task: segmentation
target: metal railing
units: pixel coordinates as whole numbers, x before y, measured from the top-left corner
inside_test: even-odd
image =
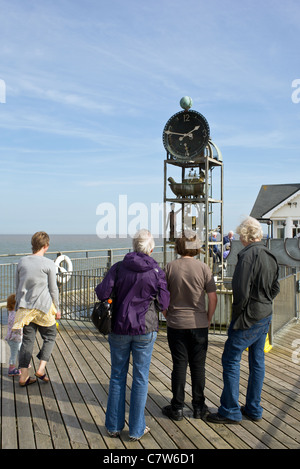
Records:
[[[86,320],[90,318],[94,305],[97,300],[95,289],[98,284],[102,281],[107,270],[108,269],[99,269],[98,275],[91,275],[80,272],[74,272],[71,277],[68,278],[66,273],[61,274],[59,279],[63,281],[59,285],[60,310],[63,318],[78,320]]]
[[[85,320],[89,319],[95,302],[97,299],[94,291],[96,286],[102,281],[109,267],[115,262],[123,258],[125,254],[118,252],[121,250],[108,250],[107,255],[98,258],[90,257],[87,259],[93,261],[85,264],[86,269],[79,271],[73,271],[71,276],[67,272],[58,274],[58,281],[60,300],[60,307],[63,318],[78,320]],[[272,336],[278,332],[285,324],[295,319],[299,319],[300,313],[300,295],[299,291],[300,277],[300,271],[284,278],[280,279],[280,294],[275,298],[272,325],[270,333],[270,341],[272,344]],[[217,334],[225,334],[231,321],[232,297],[231,284],[230,279],[225,279],[224,283],[218,286],[217,292],[218,298],[218,305],[211,326],[210,332]],[[2,307],[5,310],[6,299],[8,295],[14,292],[15,270],[17,264],[0,264],[1,282],[1,291]],[[156,253],[158,262],[162,265],[163,252]],[[165,322],[163,317],[160,313],[161,324]],[[81,264],[77,263],[77,268]]]
[[[273,336],[281,330],[287,324],[294,320],[299,320],[300,316],[300,272],[288,275],[287,277],[279,279],[280,288],[280,292],[275,299],[273,305],[273,310],[272,321],[269,335],[270,342],[272,345]],[[218,298],[218,303],[211,327],[210,331],[222,333],[227,330],[231,320],[232,308],[232,292],[230,288],[230,283],[228,278],[227,289],[225,281],[224,288],[220,288],[217,290]]]
[[[116,262],[123,259],[126,254],[132,250],[131,248],[116,248],[112,249],[84,250],[79,250],[56,252],[47,252],[46,256],[53,260],[55,260],[61,253],[67,256],[71,259],[73,267],[73,273],[77,273],[82,272],[86,275],[96,275],[104,269],[108,268]],[[25,253],[23,254],[16,254],[0,255],[0,268],[0,304],[6,301],[7,297],[11,294],[15,292],[15,284],[16,270],[19,259],[24,256],[31,254],[29,253]],[[152,256],[161,266],[163,263],[163,246],[155,246]],[[174,258],[174,251],[170,249],[167,254],[168,262]]]
[[[95,302],[97,299],[94,291],[96,286],[102,281],[108,268],[102,268],[96,275],[92,275],[81,272],[74,272],[70,278],[67,273],[60,274],[59,292],[60,294],[60,306],[63,319],[84,320],[90,320],[91,313]],[[274,308],[272,324],[270,332],[270,342],[272,345],[273,336],[277,333],[288,323],[300,317],[300,294],[297,287],[297,282],[300,282],[300,271],[296,274],[280,280],[280,292],[274,302]],[[210,333],[217,334],[226,334],[231,318],[232,291],[229,289],[220,288],[217,290],[218,300],[218,305],[210,329]],[[0,308],[2,315],[2,325],[5,325],[6,309],[5,303]],[[159,313],[160,325],[165,323],[163,316]]]
[[[95,275],[90,275],[83,272],[75,272],[69,277],[67,273],[59,274],[61,282],[59,283],[60,301],[60,306],[62,317],[67,319],[82,320],[90,319],[94,304],[98,300],[94,291],[96,286],[102,281],[108,269],[103,268]],[[228,327],[231,319],[232,291],[223,287],[217,289],[218,303],[211,327],[211,332],[218,334],[226,333]],[[159,313],[160,326],[165,324],[165,319],[161,313]]]
[[[15,292],[15,284],[16,268],[17,264],[4,264],[0,265],[0,304],[6,301],[7,297],[11,294]]]
[[[95,303],[97,299],[94,289],[103,279],[108,269],[103,268],[95,275],[86,274],[85,272],[74,272],[71,277],[66,273],[59,274],[60,281],[59,285],[60,299],[60,309],[62,314],[62,318],[76,320],[89,320]],[[232,291],[224,288],[218,288],[217,292],[218,298],[218,305],[212,322],[210,331],[216,334],[225,334],[229,325],[231,318]],[[160,326],[164,326],[166,322],[162,314],[163,313],[159,313],[159,320]]]
[[[300,279],[300,271],[295,274],[290,275],[285,278],[279,280],[280,286],[280,292],[277,296],[274,301],[274,309],[272,321],[272,334],[275,335],[283,327],[290,322],[295,319],[299,319],[299,305],[300,295],[297,291],[297,283]]]

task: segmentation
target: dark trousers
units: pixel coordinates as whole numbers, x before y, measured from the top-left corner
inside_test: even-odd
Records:
[[[205,365],[208,343],[208,328],[186,329],[175,329],[168,327],[167,332],[169,345],[173,362],[173,369],[171,377],[173,397],[171,401],[172,407],[177,410],[184,407],[184,400],[187,365],[190,367],[192,386],[192,404],[194,409],[203,407],[205,399],[204,393],[205,381]]]
[[[36,334],[37,330],[38,330],[43,340],[43,344],[37,356],[38,359],[48,362],[50,358],[55,342],[57,332],[55,323],[53,326],[48,327],[40,326],[34,323],[30,323],[29,325],[24,326],[23,331],[23,338],[19,358],[19,368],[28,368],[32,356]]]

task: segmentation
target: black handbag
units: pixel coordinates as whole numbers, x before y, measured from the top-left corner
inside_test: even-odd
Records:
[[[93,323],[100,333],[104,335],[111,333],[112,321],[112,301],[113,300],[109,299],[104,301],[96,302],[93,309],[91,317]]]
[[[101,334],[106,335],[110,334],[112,330],[112,319],[114,303],[115,293],[115,288],[119,267],[119,262],[116,271],[116,275],[114,283],[114,287],[111,294],[110,298],[106,300],[96,302],[93,309],[91,317],[92,322]]]

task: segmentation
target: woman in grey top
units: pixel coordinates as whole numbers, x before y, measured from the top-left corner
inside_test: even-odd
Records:
[[[33,235],[31,242],[33,254],[22,258],[18,263],[16,277],[16,314],[13,329],[23,329],[23,339],[20,351],[19,364],[21,372],[19,384],[23,387],[34,383],[37,379],[29,377],[28,369],[32,356],[36,333],[38,329],[43,340],[43,344],[37,356],[40,361],[39,366],[35,375],[44,382],[50,381],[46,375],[45,368],[52,352],[56,337],[56,319],[60,319],[58,287],[56,281],[56,270],[54,262],[44,256],[49,247],[49,237],[47,233],[43,232],[38,232]]]
[[[190,367],[192,384],[192,403],[194,411],[194,418],[203,418],[207,408],[204,402],[205,368],[205,363],[208,341],[208,329],[217,304],[216,288],[212,273],[208,266],[193,257],[200,253],[201,244],[195,232],[186,230],[183,236],[175,240],[175,249],[181,257],[168,264],[165,269],[168,288],[170,292],[170,304],[166,313],[168,341],[172,356],[173,366],[171,378],[173,397],[170,404],[162,409],[163,414],[174,420],[179,420],[183,419],[184,393],[187,365]],[[208,300],[208,307],[206,308],[206,296]]]

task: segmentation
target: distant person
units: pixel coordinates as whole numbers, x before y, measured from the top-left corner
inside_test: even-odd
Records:
[[[236,239],[234,237],[234,232],[229,230],[228,235],[227,235],[223,237],[223,245],[227,244],[228,243],[230,244],[232,240]]]
[[[230,243],[226,243],[224,247],[223,256],[224,261],[226,259],[227,259],[228,256],[230,252]]]
[[[214,423],[240,423],[242,419],[242,414],[255,421],[261,420],[263,411],[260,404],[265,370],[264,347],[272,316],[272,301],[279,292],[277,260],[261,241],[263,237],[262,228],[258,221],[251,217],[247,217],[236,230],[245,249],[238,253],[238,261],[232,279],[233,300],[232,311],[232,320],[228,332],[228,338],[226,342],[222,358],[223,372],[223,388],[218,413],[208,415],[207,420]],[[239,384],[240,364],[242,353],[248,347],[249,361],[249,375],[245,406],[239,407]]]
[[[132,441],[138,440],[151,430],[146,426],[144,414],[147,396],[149,371],[153,348],[157,336],[158,326],[158,310],[165,310],[169,304],[169,294],[166,281],[165,274],[154,259],[150,257],[155,244],[151,233],[147,230],[139,230],[133,238],[133,252],[126,254],[123,261],[112,266],[102,282],[95,289],[99,301],[109,299],[113,289],[116,295],[112,325],[112,332],[109,336],[111,359],[111,373],[105,426],[110,437],[118,437],[125,426],[125,404],[126,384],[130,355],[132,354],[133,373],[129,413],[129,436]]]
[[[173,396],[170,404],[161,409],[163,414],[174,420],[182,420],[184,403],[187,364],[190,368],[192,384],[192,401],[194,418],[203,418],[207,410],[204,393],[205,383],[205,365],[208,343],[208,331],[217,303],[216,287],[212,273],[208,266],[193,256],[199,255],[201,244],[195,231],[185,231],[184,235],[175,241],[175,250],[181,257],[167,264],[165,269],[170,297],[170,305],[164,314],[167,322],[167,335],[173,363],[173,368],[171,378]],[[206,308],[206,296],[208,300],[208,305]]]
[[[32,356],[35,339],[38,330],[43,340],[42,346],[37,356],[40,361],[35,376],[45,382],[50,381],[46,374],[45,367],[50,358],[56,338],[56,319],[60,319],[59,304],[59,297],[56,279],[56,268],[54,262],[43,255],[48,251],[50,241],[48,234],[42,231],[34,234],[31,240],[33,254],[28,256],[22,257],[17,266],[16,281],[16,311],[15,320],[12,330],[19,330],[23,328],[23,339],[20,351],[19,365],[21,372],[19,384],[22,386],[27,386],[36,382],[35,378],[29,377],[28,369]]]
[[[10,348],[10,356],[9,363],[8,376],[12,377],[21,375],[17,365],[19,353],[22,341],[22,336],[23,334],[22,329],[16,330],[12,330],[15,318],[15,312],[16,298],[14,293],[7,298],[8,324],[7,333],[5,339],[7,341]]]
[[[212,250],[210,247],[210,254],[213,258],[214,262],[219,261],[220,263],[221,259],[221,252],[218,244],[213,244],[212,246]],[[217,243],[218,239],[218,233],[216,232],[212,232],[211,236],[209,237],[209,241],[212,242]]]

